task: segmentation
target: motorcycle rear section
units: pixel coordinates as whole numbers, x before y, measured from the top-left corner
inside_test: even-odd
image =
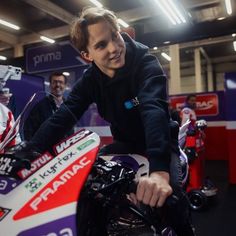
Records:
[[[127,199],[127,194],[132,191],[131,186],[134,186],[134,179],[147,174],[148,166],[148,161],[144,157],[136,155],[122,155],[97,158],[97,153],[99,148],[100,140],[98,135],[88,130],[81,130],[72,136],[56,145],[54,149],[57,154],[54,158],[48,153],[44,154],[31,162],[31,168],[18,170],[17,173],[13,173],[12,165],[16,160],[6,155],[0,156],[0,223],[1,235],[14,236],[38,236],[80,235],[78,236],[108,235],[112,236],[119,235],[171,235],[175,235],[172,229],[167,226],[161,217],[161,212],[142,206],[138,208]]]

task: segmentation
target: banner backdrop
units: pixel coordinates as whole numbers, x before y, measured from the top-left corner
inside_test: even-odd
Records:
[[[215,93],[196,93],[196,103],[197,107],[195,111],[198,118],[207,120],[208,121],[216,121],[225,120],[224,98],[224,93],[225,92],[222,91]],[[179,111],[183,108],[187,95],[173,96],[170,97],[170,101],[172,106],[173,107]]]

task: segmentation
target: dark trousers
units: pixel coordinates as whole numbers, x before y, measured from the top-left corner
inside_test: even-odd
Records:
[[[190,210],[187,196],[185,191],[183,190],[181,180],[181,172],[182,170],[178,150],[175,148],[173,148],[171,157],[170,170],[170,184],[172,187],[174,194],[178,197],[178,201],[172,205],[167,207],[166,217],[169,224],[174,229],[178,236],[194,236],[195,234],[191,222]],[[101,148],[98,155],[121,154],[132,154],[130,153],[136,154],[145,155],[144,151],[140,149],[140,147],[120,142],[115,142]]]

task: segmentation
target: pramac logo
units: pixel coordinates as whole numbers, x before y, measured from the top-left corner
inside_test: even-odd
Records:
[[[197,94],[197,98],[196,107],[197,105],[196,111],[196,115],[199,116],[217,116],[219,113],[219,101],[218,96],[219,95],[211,93],[213,94]],[[171,102],[172,106],[178,110],[180,110],[183,108],[186,96],[176,96],[178,97],[173,97],[171,98]]]
[[[77,201],[79,193],[85,182],[94,162],[96,158],[98,147],[96,147],[84,155],[79,158],[69,166],[61,172],[30,199],[14,216],[13,219],[17,220],[46,211]]]
[[[219,114],[219,105],[218,96],[215,94],[209,94],[205,95],[197,95],[197,107],[196,112],[197,116],[215,116]]]

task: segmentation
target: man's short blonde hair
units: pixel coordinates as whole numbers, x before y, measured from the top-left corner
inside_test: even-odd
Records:
[[[113,12],[109,10],[103,8],[93,7],[87,7],[89,8],[84,8],[80,16],[74,20],[71,26],[70,34],[71,40],[72,42],[79,51],[87,51],[87,47],[89,38],[88,31],[88,26],[94,24],[95,24],[101,21],[105,21],[109,23],[114,30],[119,31],[120,29],[119,24],[118,26],[117,18]]]

